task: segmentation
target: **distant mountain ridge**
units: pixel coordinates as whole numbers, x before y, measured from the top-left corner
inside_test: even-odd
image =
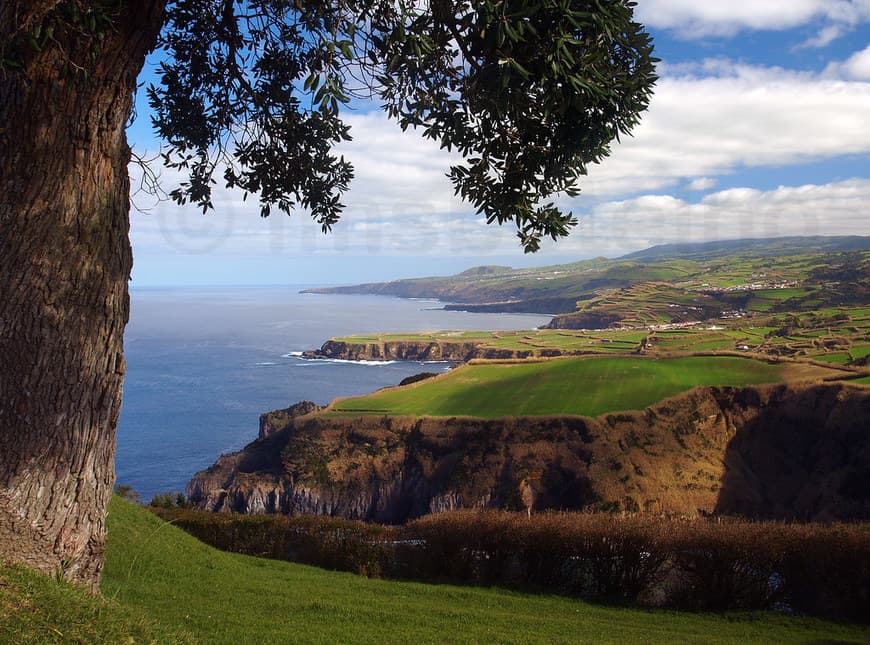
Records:
[[[870,236],[793,236],[789,237],[729,240],[701,243],[675,243],[658,245],[622,256],[620,260],[658,261],[677,258],[704,261],[731,255],[778,256],[805,253],[811,250],[815,252],[841,252],[870,250]]]
[[[624,291],[646,284],[668,289],[666,307],[673,303],[704,311],[704,319],[714,317],[721,312],[741,309],[749,299],[738,295],[716,296],[713,303],[703,291],[739,290],[741,283],[756,291],[764,282],[779,288],[786,284],[794,286],[812,279],[819,290],[824,283],[858,283],[855,293],[861,300],[870,285],[864,284],[870,272],[870,236],[813,237],[732,240],[711,242],[661,245],[612,259],[602,257],[565,264],[523,269],[489,265],[470,268],[456,275],[396,280],[387,282],[309,289],[308,293],[366,294],[387,295],[408,298],[434,298],[449,303],[444,308],[486,312],[573,314],[584,308],[584,315],[576,319],[557,321],[557,325],[586,327],[619,321],[619,315],[612,312],[613,300],[633,299],[634,295]],[[833,293],[822,295],[826,305],[853,304],[847,295]],[[606,311],[591,311],[584,303],[601,298],[608,299]]]

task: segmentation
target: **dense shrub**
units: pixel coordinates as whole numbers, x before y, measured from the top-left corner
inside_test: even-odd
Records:
[[[671,525],[665,550],[671,567],[672,589],[668,589],[669,603],[679,607],[696,610],[754,609],[771,607],[784,598],[784,588],[780,573],[785,544],[789,531],[778,524],[735,521],[718,523],[703,521]]]
[[[285,519],[290,536],[289,547],[285,557],[294,561],[304,562],[330,569],[350,571],[371,577],[381,577],[389,563],[389,556],[385,547],[389,544],[390,529],[381,525],[369,524],[337,518],[327,518],[315,516],[299,516]]]
[[[149,503],[150,506],[164,509],[181,508],[192,508],[192,503],[185,496],[182,492],[166,492],[164,493],[158,493],[154,495]]]
[[[168,509],[158,506],[152,506],[151,510],[167,521],[177,525],[204,542],[222,550],[276,559],[287,559],[290,552],[290,535],[286,528],[286,519],[281,516],[243,516],[183,509]]]
[[[406,543],[416,546],[403,558],[409,561],[409,569],[425,579],[445,579],[514,586],[529,586],[590,597],[617,597],[635,600],[661,578],[665,553],[658,547],[659,537],[658,519],[650,517],[616,517],[607,515],[545,514],[530,519],[522,513],[458,511],[424,517],[402,528],[401,532]]]
[[[390,533],[390,528],[379,525],[319,516],[293,516],[265,515],[251,516],[180,509],[169,509],[154,507],[153,511],[164,519],[177,525],[203,541],[222,550],[275,559],[281,559],[310,564],[328,569],[349,571],[373,577],[380,576],[388,557],[385,536]]]
[[[422,372],[407,377],[403,379],[399,382],[399,386],[403,386],[408,385],[425,380],[432,378],[438,375],[438,374],[430,372]]]
[[[139,501],[140,497],[139,493],[134,490],[131,485],[120,484],[116,484],[114,488],[114,493],[120,497],[135,503]]]
[[[790,545],[784,550],[781,562],[781,570],[787,602],[797,612],[870,622],[870,524],[857,525],[836,525],[824,528],[810,525],[788,527],[781,541]]]
[[[631,515],[547,513],[528,517],[522,513],[466,510],[430,515],[397,528],[318,516],[250,516],[155,508],[155,512],[217,548],[375,576],[493,585],[696,610],[777,609],[870,622],[870,524],[805,525],[735,520],[686,520],[639,514]]]

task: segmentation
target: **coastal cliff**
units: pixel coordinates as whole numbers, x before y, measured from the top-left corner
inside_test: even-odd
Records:
[[[350,342],[330,340],[321,345],[321,349],[303,352],[303,357],[310,359],[373,360],[445,361],[454,362],[466,362],[473,359],[519,359],[552,357],[561,356],[566,353],[554,348],[530,349],[512,349],[483,347],[481,341],[416,341]]]
[[[870,390],[836,383],[812,386],[775,386],[756,388],[700,388],[637,412],[610,414],[600,417],[533,417],[490,420],[466,418],[341,417],[315,412],[296,417],[284,411],[264,416],[270,431],[238,453],[222,456],[212,467],[197,474],[188,485],[187,495],[198,508],[245,513],[309,513],[395,523],[438,511],[462,508],[641,510],[683,514],[709,513],[738,514],[749,517],[809,520],[870,519]]]

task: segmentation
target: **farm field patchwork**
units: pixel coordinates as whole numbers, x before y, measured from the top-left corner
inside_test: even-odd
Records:
[[[815,359],[843,365],[854,364],[870,354],[870,309],[842,307],[825,309],[797,314],[762,316],[733,321],[718,321],[686,326],[619,328],[595,330],[546,329],[520,331],[472,332],[439,331],[422,333],[351,336],[332,339],[337,342],[382,346],[389,343],[471,343],[483,350],[506,350],[545,355],[549,352],[568,354],[634,354],[669,356],[702,352],[741,352]]]

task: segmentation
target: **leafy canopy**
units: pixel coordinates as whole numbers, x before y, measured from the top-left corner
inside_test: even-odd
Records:
[[[167,143],[163,160],[189,177],[170,195],[179,203],[190,201],[208,210],[216,175],[222,174],[225,184],[259,196],[263,217],[275,207],[285,213],[300,205],[328,232],[342,213],[341,197],[353,176],[353,167],[333,150],[337,143],[350,139],[349,127],[340,119],[340,109],[357,99],[376,99],[404,130],[411,126],[449,150],[457,149],[465,160],[448,171],[457,195],[470,202],[491,223],[514,222],[525,251],[536,251],[543,236],[565,237],[577,220],[547,200],[559,193],[577,195],[577,179],[610,153],[610,142],[631,131],[648,105],[656,78],[651,38],[634,19],[631,0],[178,0],[170,3],[160,45],[166,54],[160,68],[160,83],[148,88],[156,131]]]

